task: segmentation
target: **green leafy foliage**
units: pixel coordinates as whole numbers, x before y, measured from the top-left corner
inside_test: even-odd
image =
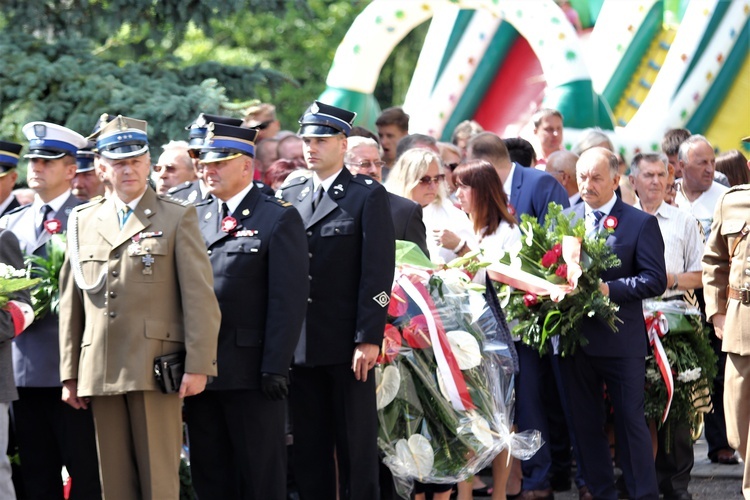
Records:
[[[558,302],[520,290],[512,290],[506,285],[497,285],[499,295],[505,298],[505,311],[509,320],[519,320],[512,332],[520,336],[525,343],[542,353],[548,350],[551,337],[558,336],[560,340],[559,349],[562,356],[573,354],[579,345],[585,345],[586,339],[580,333],[581,322],[588,317],[596,317],[609,326],[613,333],[617,331],[617,306],[599,291],[600,275],[606,270],[620,265],[620,260],[606,243],[608,232],[602,232],[587,238],[584,219],[573,221],[574,214],[564,214],[561,206],[553,202],[549,206],[544,225],[539,224],[536,218],[522,213],[520,226],[525,241],[517,255],[522,270],[556,284],[563,284],[566,280],[555,273],[564,264],[562,259],[555,259],[551,265],[544,265],[545,260],[555,246],[561,245],[564,236],[573,236],[581,242],[581,254],[580,265],[582,273],[577,282],[577,287]],[[512,265],[513,256],[506,254],[500,262]]]
[[[60,301],[59,276],[65,258],[66,238],[64,234],[53,234],[45,245],[47,258],[32,254],[25,257],[25,263],[30,269],[29,276],[40,279],[38,285],[31,290],[32,305],[36,319],[41,319],[49,313],[59,314]]]
[[[661,339],[672,372],[674,383],[674,392],[667,420],[662,423],[662,417],[668,401],[667,387],[661,376],[654,355],[647,356],[646,367],[645,412],[647,419],[657,421],[660,427],[666,426],[669,436],[673,425],[682,424],[693,425],[696,421],[696,416],[699,411],[708,411],[709,395],[717,370],[717,358],[711,346],[701,315],[697,311],[692,314],[680,314],[673,312],[664,312],[669,324],[669,330]],[[653,305],[659,305],[658,301],[653,301]],[[669,301],[662,304],[670,305]]]

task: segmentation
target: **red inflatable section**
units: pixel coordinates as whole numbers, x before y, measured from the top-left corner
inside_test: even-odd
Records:
[[[500,67],[476,112],[474,118],[484,129],[498,134],[502,137],[517,137],[521,128],[529,122],[532,114],[541,104],[546,86],[546,81],[539,61],[526,39],[522,36],[518,36]]]

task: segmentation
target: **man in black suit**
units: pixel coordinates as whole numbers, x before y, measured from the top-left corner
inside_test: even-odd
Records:
[[[422,209],[420,205],[408,199],[388,192],[391,218],[393,222],[396,239],[410,241],[416,244],[429,259],[429,253],[426,241],[426,231],[422,216]],[[344,161],[349,171],[354,175],[362,174],[370,177],[378,183],[382,183],[382,170],[385,163],[381,158],[381,147],[374,139],[363,137],[350,137],[348,141],[347,150]]]
[[[301,118],[299,135],[303,138],[305,159],[312,175],[290,179],[280,189],[278,195],[298,208],[307,231],[310,265],[310,293],[305,325],[294,355],[291,402],[294,437],[294,474],[302,499],[331,499],[337,497],[336,464],[339,478],[339,495],[341,499],[374,500],[379,498],[378,478],[377,421],[374,378],[370,370],[374,367],[382,342],[395,262],[395,237],[391,218],[383,215],[389,213],[388,196],[383,186],[366,176],[354,176],[344,167],[347,139],[355,113],[316,101]]]
[[[656,217],[624,204],[614,193],[619,181],[617,156],[603,148],[593,148],[582,153],[577,165],[577,178],[583,203],[568,209],[577,219],[584,218],[588,233],[613,228],[606,241],[621,261],[621,265],[602,273],[600,290],[620,307],[616,316],[622,321],[615,333],[597,317],[584,318],[581,330],[588,343],[573,354],[560,359],[563,384],[572,416],[571,424],[578,446],[578,456],[586,484],[594,498],[615,500],[617,496],[608,440],[604,431],[605,415],[603,394],[605,382],[614,408],[616,441],[625,483],[631,498],[657,500],[659,496],[649,431],[644,418],[644,400],[643,385],[648,344],[641,300],[662,294],[666,290],[667,278],[664,257],[664,244]]]
[[[21,205],[12,193],[18,175],[16,169],[22,145],[16,143],[4,141],[0,141],[0,217]]]
[[[263,194],[252,182],[255,130],[213,123],[199,154],[205,182],[213,199],[197,206],[201,230],[213,269],[215,290],[222,313],[217,360],[220,373],[202,393],[185,401],[191,452],[192,479],[198,496],[202,498],[218,498],[282,500],[286,498],[286,462],[285,421],[288,372],[304,319],[309,291],[307,245],[302,219],[291,204]]]

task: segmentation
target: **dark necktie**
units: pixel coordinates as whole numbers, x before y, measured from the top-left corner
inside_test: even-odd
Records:
[[[229,216],[229,212],[228,207],[226,203],[222,203],[222,211],[221,218],[222,220],[227,217]]]
[[[324,189],[321,184],[315,194],[315,197],[313,201],[313,211],[315,211],[319,205],[325,193],[325,189]]]
[[[52,211],[52,207],[46,204],[42,208],[42,216],[40,224],[36,227],[36,234],[37,238],[42,234],[45,229],[45,223],[49,215]]]
[[[597,234],[600,229],[600,225],[601,221],[604,216],[604,212],[597,210],[596,210],[591,213],[594,217],[594,222],[592,230],[588,234],[591,235]]]

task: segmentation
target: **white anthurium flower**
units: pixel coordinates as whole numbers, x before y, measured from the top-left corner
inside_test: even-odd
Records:
[[[472,433],[483,446],[487,448],[491,448],[494,445],[493,432],[488,421],[483,417],[477,413],[472,411],[470,414],[472,420],[470,428]]]
[[[377,409],[380,410],[389,405],[395,398],[399,390],[401,379],[399,370],[394,365],[389,365],[384,368],[380,366],[375,369],[376,389],[376,399]]]
[[[434,461],[434,452],[428,440],[420,434],[413,434],[407,439],[399,439],[395,446],[395,453],[397,458],[401,464],[405,473],[420,480],[422,480],[430,475]]]
[[[465,331],[454,330],[446,333],[448,339],[451,346],[451,349],[461,370],[467,370],[476,367],[481,363],[482,357],[478,343],[475,337]]]
[[[460,294],[464,294],[471,281],[468,275],[462,270],[455,268],[448,268],[440,273],[443,283],[451,293]]]
[[[518,240],[511,244],[508,250],[508,254],[510,258],[509,266],[517,269],[521,269],[522,265],[522,260],[519,256],[523,246],[523,240]]]
[[[532,246],[533,242],[533,228],[531,222],[527,222],[519,226],[521,230],[525,236],[524,241],[527,246]]]

